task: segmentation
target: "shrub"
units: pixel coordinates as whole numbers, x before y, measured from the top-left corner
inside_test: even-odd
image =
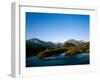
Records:
[[[66,56],[71,55],[73,55],[77,53],[77,48],[75,47],[71,47],[69,48],[68,49],[68,50],[64,52],[65,57]]]
[[[54,48],[56,49],[51,49],[45,50],[41,52],[40,51],[37,55],[38,58],[43,58],[52,56],[60,54],[66,51],[66,48]]]

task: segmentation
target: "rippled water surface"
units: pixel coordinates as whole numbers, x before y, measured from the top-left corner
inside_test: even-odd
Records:
[[[45,59],[40,59],[36,56],[32,56],[32,57],[26,59],[26,67],[33,67],[46,66],[52,66],[65,65],[74,65],[85,64],[89,64],[89,54],[87,53],[78,54],[73,56],[64,56],[63,53],[62,54],[50,57],[44,58]]]

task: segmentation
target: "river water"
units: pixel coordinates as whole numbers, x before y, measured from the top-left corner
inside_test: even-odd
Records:
[[[45,59],[40,59],[36,56],[32,56],[32,57],[26,59],[26,67],[34,67],[47,66],[53,66],[66,65],[78,65],[89,64],[90,60],[89,57],[89,53],[75,54],[77,55],[69,56],[64,56],[63,53],[62,54],[50,57],[44,58]]]

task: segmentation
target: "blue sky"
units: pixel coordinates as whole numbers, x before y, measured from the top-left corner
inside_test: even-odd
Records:
[[[83,40],[88,41],[89,41],[89,22],[90,18],[89,15],[83,15],[67,14],[58,14],[44,13],[40,13],[26,12],[26,38],[27,40],[33,38],[37,38],[41,40],[47,41],[58,42],[63,42],[69,39]]]

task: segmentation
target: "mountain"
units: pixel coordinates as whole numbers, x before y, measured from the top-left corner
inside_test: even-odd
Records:
[[[55,48],[55,44],[52,42],[46,42],[36,38],[31,38],[33,39],[26,40],[26,54],[27,52],[26,57],[34,56],[32,55],[37,55],[38,53],[47,49]]]
[[[68,40],[64,43],[55,43],[48,41],[50,42],[43,41],[39,39],[35,38],[31,38],[33,39],[26,40],[26,54],[27,52],[26,57],[30,57],[31,56],[36,55],[41,52],[46,50],[50,50],[59,48],[60,49],[64,48],[64,44],[66,46],[72,46],[74,45],[73,44],[77,45],[86,45],[90,44],[83,41],[79,41],[72,39]],[[74,43],[72,44],[69,43]],[[67,43],[66,44],[66,42],[67,42]]]
[[[26,43],[37,44],[45,44],[45,41],[40,40],[36,38],[34,38],[27,40]]]
[[[72,43],[77,45],[78,44],[81,42],[74,39],[71,39],[66,41],[69,43]]]
[[[26,41],[27,46],[28,45],[33,45],[33,47],[36,46],[38,46],[50,48],[55,48],[55,44],[53,42],[49,42],[43,41],[39,39],[35,38],[33,38]]]

